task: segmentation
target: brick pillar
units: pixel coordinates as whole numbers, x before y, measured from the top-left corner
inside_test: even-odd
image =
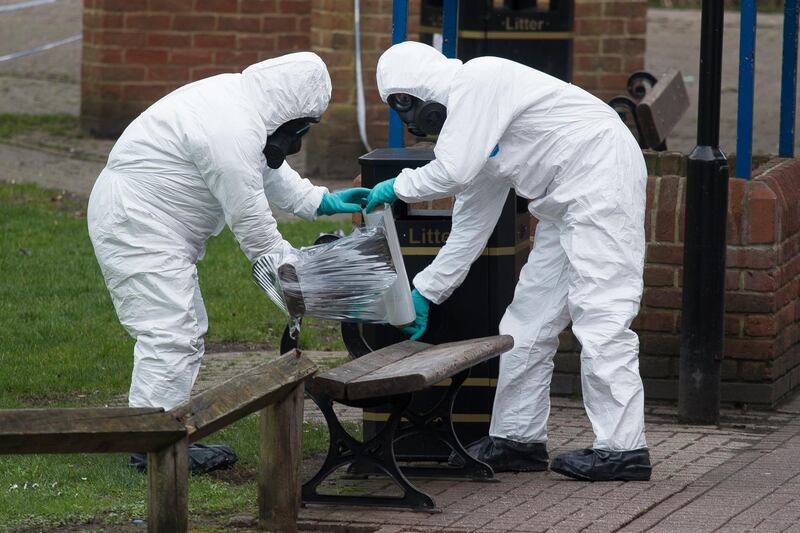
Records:
[[[800,161],[785,159],[757,159],[753,180],[730,179],[727,227],[727,257],[724,356],[722,364],[722,401],[772,406],[800,386],[800,174]],[[645,225],[647,248],[644,275],[645,286],[641,309],[632,326],[640,337],[640,368],[648,398],[676,400],[680,341],[680,315],[682,302],[685,176],[685,155],[674,152],[646,152],[649,173]],[[579,388],[579,344],[568,331],[563,335],[557,356],[553,390],[559,393],[575,393]]]
[[[163,95],[186,83],[219,73],[240,71],[247,66],[258,61],[293,51],[309,49],[310,0],[112,0],[84,0],[81,121],[85,129],[97,135],[110,137],[118,135],[135,116]]]
[[[315,178],[353,178],[357,173],[357,157],[363,152],[356,129],[353,12],[353,0],[311,0],[311,49],[322,57],[327,65],[333,87],[331,102],[320,123],[312,129],[306,142],[307,162],[307,174]]]
[[[355,45],[353,0],[312,0],[312,50],[319,54],[327,63],[334,87],[331,104],[323,120],[309,139],[308,162],[309,175],[332,178],[350,178],[358,172],[357,157],[366,152],[358,133],[355,67]],[[372,148],[385,146],[388,126],[388,110],[386,105],[380,101],[376,81],[376,66],[381,53],[391,46],[391,22],[392,0],[361,0],[361,27],[362,75],[366,105],[367,138]],[[409,24],[419,17],[419,0],[411,1]]]
[[[615,95],[624,93],[628,76],[633,72],[644,68],[647,1],[643,0],[575,0],[575,11],[573,62],[573,83],[591,92],[606,102]]]

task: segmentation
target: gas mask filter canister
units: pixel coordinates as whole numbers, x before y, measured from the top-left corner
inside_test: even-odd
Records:
[[[309,117],[304,117],[289,121],[278,127],[276,131],[267,137],[266,145],[263,151],[269,168],[276,169],[280,168],[285,160],[286,156],[298,153],[300,151],[302,143],[302,138],[308,131],[313,123],[319,123],[319,118]]]
[[[438,102],[430,101],[424,101],[416,97],[403,93],[390,94],[386,103],[397,112],[400,118],[407,126],[410,133],[420,137],[439,134],[447,117],[446,107]]]

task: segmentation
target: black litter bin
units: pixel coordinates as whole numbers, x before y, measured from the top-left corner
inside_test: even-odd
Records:
[[[458,15],[458,36],[457,57],[463,61],[482,56],[494,56],[513,60],[567,81],[571,81],[572,71],[572,41],[574,0],[466,0],[459,2]],[[442,16],[442,0],[422,0],[420,37],[423,42],[436,45],[441,41]]]
[[[497,225],[483,253],[473,265],[464,283],[440,307],[432,304],[427,331],[421,341],[436,344],[498,334],[498,326],[506,307],[511,301],[520,270],[527,259],[530,247],[530,218],[525,200],[517,198],[511,191]],[[410,280],[430,263],[444,244],[451,229],[451,201],[407,205],[399,200],[393,208],[405,266]],[[454,408],[455,431],[464,445],[487,434],[497,379],[498,359],[474,367],[469,379],[461,389]],[[417,168],[434,159],[433,151],[407,148],[376,149],[360,158],[362,186],[373,187],[381,181],[395,177],[404,168]],[[399,442],[396,449],[399,459],[444,460],[450,451],[437,442],[416,438]],[[362,330],[364,339],[373,350],[406,339],[397,329],[389,326],[365,325]],[[385,410],[378,408],[364,411],[364,437],[373,436],[389,416]],[[446,386],[439,386],[426,393],[416,395],[412,408],[421,412],[444,394]]]

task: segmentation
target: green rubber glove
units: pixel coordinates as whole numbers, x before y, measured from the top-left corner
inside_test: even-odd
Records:
[[[394,178],[381,182],[372,189],[367,198],[366,212],[368,213],[372,211],[381,204],[392,203],[397,200],[397,196],[394,190],[394,185],[395,179]]]
[[[401,329],[403,333],[410,336],[410,340],[419,340],[425,332],[427,327],[429,308],[429,301],[418,292],[416,288],[412,292],[412,300],[416,314],[416,318],[414,323]]]
[[[324,194],[317,210],[317,215],[331,215],[339,213],[356,213],[360,212],[362,208],[362,204],[367,198],[370,193],[370,189],[364,188],[350,188]]]

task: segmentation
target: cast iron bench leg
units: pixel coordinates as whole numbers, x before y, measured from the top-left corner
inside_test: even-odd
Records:
[[[452,420],[452,413],[456,395],[470,373],[469,368],[453,377],[446,393],[434,407],[423,413],[415,413],[407,408],[401,416],[409,422],[401,425],[395,441],[414,436],[421,435],[438,440],[451,448],[464,462],[464,467],[443,467],[403,466],[402,471],[409,476],[432,477],[466,477],[479,481],[498,481],[494,476],[494,472],[489,465],[478,460],[469,455],[455,433]]]
[[[309,394],[323,413],[329,429],[330,441],[328,453],[324,463],[316,475],[302,486],[302,499],[304,503],[320,503],[407,508],[418,511],[439,512],[432,498],[412,485],[399,468],[395,458],[393,446],[401,416],[411,399],[410,394],[386,399],[392,408],[388,421],[376,435],[367,441],[360,442],[348,434],[341,424],[333,409],[331,399],[321,394]],[[403,497],[357,495],[342,495],[320,494],[317,489],[321,482],[339,467],[356,463],[368,465],[385,473],[403,490]]]

